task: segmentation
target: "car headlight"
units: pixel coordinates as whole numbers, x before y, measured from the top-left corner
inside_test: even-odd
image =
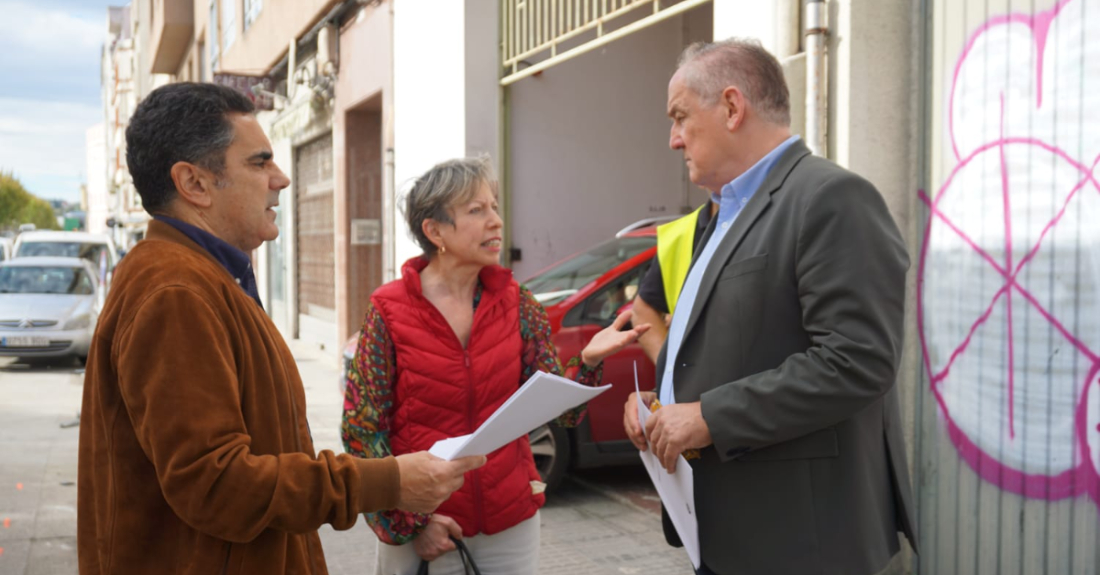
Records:
[[[65,323],[63,330],[73,330],[87,328],[91,322],[91,318],[89,314],[85,314],[74,317]]]

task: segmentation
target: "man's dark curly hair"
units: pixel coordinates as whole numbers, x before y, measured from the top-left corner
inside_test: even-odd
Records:
[[[208,83],[174,83],[155,89],[144,98],[131,118],[126,134],[128,168],[146,211],[152,214],[162,210],[176,197],[176,189],[170,172],[173,165],[182,161],[202,166],[220,176],[225,168],[225,153],[234,138],[234,131],[229,119],[231,113],[254,113],[256,107],[247,96],[231,88]]]

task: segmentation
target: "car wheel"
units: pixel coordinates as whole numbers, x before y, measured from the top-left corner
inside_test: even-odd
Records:
[[[570,455],[570,442],[566,430],[554,425],[547,424],[539,427],[529,433],[529,440],[536,467],[542,480],[546,485],[547,492],[554,490],[561,482],[569,465]]]

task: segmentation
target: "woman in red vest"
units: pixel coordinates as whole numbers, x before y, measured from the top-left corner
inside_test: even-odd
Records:
[[[649,326],[621,331],[631,313],[621,314],[612,326],[597,334],[582,352],[562,368],[552,343],[549,323],[542,305],[499,264],[503,226],[497,203],[497,183],[487,158],[453,160],[435,166],[416,181],[407,198],[405,214],[410,230],[425,254],[403,264],[402,278],[378,288],[372,295],[346,387],[342,435],[347,452],[363,457],[382,457],[429,449],[438,440],[472,433],[537,370],[563,375],[588,386],[600,384],[602,360],[637,339]],[[432,514],[422,515],[396,510],[367,514],[367,520],[380,540],[376,575],[414,574],[421,560],[432,561],[431,575],[463,572],[450,537],[463,538],[484,575],[533,575],[537,570],[539,531],[538,510],[546,501],[526,436],[490,454],[485,466],[466,475],[466,484]],[[583,406],[559,417],[560,425],[576,425],[584,415]]]

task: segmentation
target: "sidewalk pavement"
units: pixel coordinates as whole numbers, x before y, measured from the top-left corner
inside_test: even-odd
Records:
[[[79,428],[72,425],[81,402],[82,378],[73,368],[41,369],[5,369],[12,361],[0,358],[0,575],[54,575],[76,573],[76,471]]]
[[[79,429],[70,425],[81,405],[82,377],[71,368],[10,368],[11,360],[0,360],[0,575],[60,575],[77,573],[76,552],[76,476]],[[619,489],[602,481],[599,486],[567,479],[542,510],[540,575],[591,575],[636,574],[691,575],[692,571],[685,552],[666,546],[654,504],[634,485]],[[342,452],[339,431],[342,398],[339,369],[333,353],[321,352],[297,341],[291,343],[306,390],[309,421],[316,448]],[[325,525],[320,533],[331,575],[372,575],[376,538],[361,520],[351,530],[338,532]]]

